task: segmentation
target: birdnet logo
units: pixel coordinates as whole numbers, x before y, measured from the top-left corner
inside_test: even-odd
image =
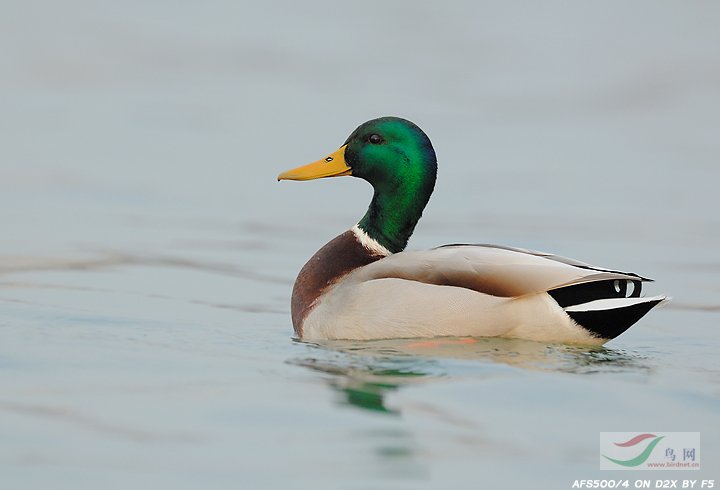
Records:
[[[671,432],[655,433],[643,432],[639,433],[625,432],[600,432],[600,469],[607,470],[696,470],[700,469],[700,432]]]

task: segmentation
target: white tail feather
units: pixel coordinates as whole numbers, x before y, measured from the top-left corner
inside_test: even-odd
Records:
[[[597,311],[618,309],[648,302],[654,302],[659,301],[663,302],[667,301],[667,297],[663,296],[655,296],[653,297],[639,297],[617,298],[613,298],[596,300],[581,304],[569,306],[565,308],[565,311],[570,312]]]

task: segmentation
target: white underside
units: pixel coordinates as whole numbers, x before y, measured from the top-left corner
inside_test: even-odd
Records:
[[[310,340],[333,339],[347,339],[360,340],[446,336],[478,336],[516,338],[539,341],[602,344],[607,339],[599,339],[576,324],[546,292],[515,298],[502,298],[459,287],[435,285],[395,278],[378,279],[364,282],[353,282],[351,275],[323,295],[305,320],[303,327],[303,338]]]

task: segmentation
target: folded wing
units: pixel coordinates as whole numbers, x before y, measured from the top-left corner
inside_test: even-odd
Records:
[[[502,297],[515,297],[567,288],[574,285],[608,281],[611,285],[616,281],[627,291],[627,283],[637,284],[648,280],[635,274],[596,268],[581,262],[547,254],[487,245],[450,245],[428,250],[397,253],[360,269],[356,280],[369,280],[385,278],[397,278],[429,284],[461,287],[490,295]],[[639,294],[639,288],[634,287],[632,295]]]

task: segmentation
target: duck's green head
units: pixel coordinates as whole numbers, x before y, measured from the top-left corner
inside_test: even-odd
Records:
[[[374,187],[374,196],[368,211],[358,224],[368,235],[393,253],[403,250],[434,188],[437,170],[436,156],[430,141],[423,131],[410,121],[395,117],[383,117],[366,122],[355,130],[339,150],[316,162],[280,174],[277,180],[308,180],[334,176],[351,175],[368,181]]]

